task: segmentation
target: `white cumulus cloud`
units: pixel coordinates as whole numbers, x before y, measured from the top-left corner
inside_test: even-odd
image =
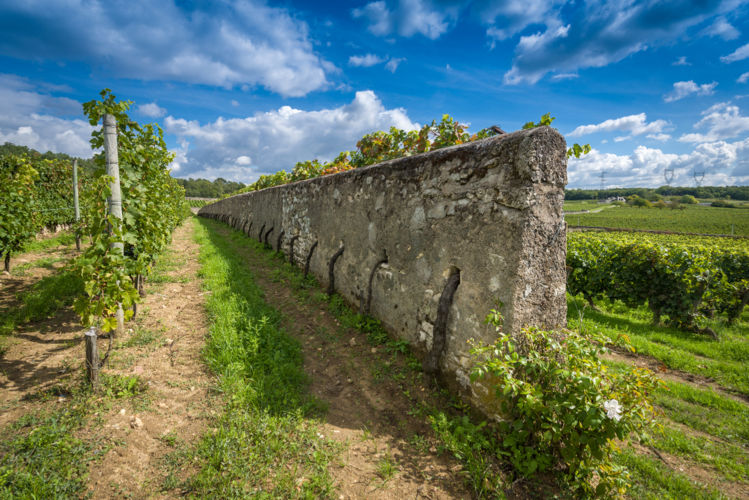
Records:
[[[364,54],[366,55],[354,56],[350,56],[348,65],[356,67],[370,67],[381,63],[385,61],[385,59],[373,54]]]
[[[706,133],[695,133],[685,134],[680,137],[679,141],[696,143],[711,142],[733,138],[745,134],[749,133],[749,116],[743,116],[739,107],[728,102],[722,102],[714,105],[701,113],[702,117],[698,122],[694,124],[694,128],[699,130],[704,129]]]
[[[664,102],[673,102],[684,98],[692,94],[700,96],[710,95],[714,94],[714,90],[718,83],[714,82],[699,85],[692,80],[688,81],[674,82],[672,92],[663,96]]]
[[[102,0],[59,2],[28,1],[0,3],[0,16],[5,27],[0,45],[0,53],[24,59],[43,60],[70,59],[87,63],[115,76],[147,80],[175,81],[226,87],[260,86],[284,96],[302,96],[329,86],[326,74],[336,69],[315,52],[305,23],[294,17],[285,9],[268,6],[261,0],[243,0],[228,2],[206,2],[194,4],[170,0],[160,1],[134,0],[127,2],[110,2]]]
[[[160,107],[157,103],[153,102],[138,106],[137,111],[145,116],[152,118],[157,118],[166,115],[167,109]]]
[[[214,122],[205,124],[170,116],[165,119],[165,130],[179,138],[181,147],[176,151],[180,177],[222,178],[251,183],[262,174],[272,173],[281,169],[290,171],[296,162],[314,159],[329,160],[335,157],[340,151],[354,149],[356,142],[362,135],[377,130],[387,130],[391,126],[409,130],[418,129],[418,124],[412,122],[403,108],[387,109],[373,91],[359,91],[350,103],[336,108],[307,111],[286,106],[264,113],[257,113],[246,118],[228,119],[220,118]],[[252,158],[251,163],[245,163],[242,157]]]
[[[737,80],[738,83],[747,83],[745,82],[749,81],[749,72],[744,72],[746,73],[742,73]]]
[[[726,63],[730,63],[738,61],[749,58],[749,43],[748,43],[738,48],[732,53],[726,56],[723,56],[720,58],[722,62]]]
[[[65,153],[83,158],[93,156],[89,141],[93,129],[83,117],[81,104],[71,99],[51,95],[38,85],[13,75],[0,75],[0,144],[7,142],[27,146],[42,152],[50,151]]]
[[[671,125],[667,121],[659,119],[648,123],[646,113],[635,114],[613,119],[609,119],[597,124],[581,125],[568,134],[571,138],[595,133],[610,132],[624,132],[628,135],[616,137],[614,142],[619,142],[630,139],[635,136],[639,136],[645,134],[649,137],[658,140],[666,140],[670,137],[662,132]]]

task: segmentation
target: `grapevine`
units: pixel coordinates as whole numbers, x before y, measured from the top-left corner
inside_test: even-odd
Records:
[[[10,261],[12,253],[17,252],[22,249],[24,243],[35,236],[37,228],[37,219],[35,207],[35,195],[34,182],[38,178],[38,174],[26,157],[11,155],[0,159],[0,255],[4,256],[4,267],[6,272],[10,272]]]
[[[132,317],[133,311],[128,309],[141,299],[135,285],[139,277],[148,275],[155,259],[168,245],[173,230],[189,212],[184,196],[184,189],[170,176],[168,166],[174,156],[166,148],[161,128],[156,125],[141,125],[129,119],[127,112],[132,102],[118,101],[108,88],[101,92],[102,100],[94,100],[84,104],[84,110],[92,125],[97,125],[105,114],[113,114],[117,123],[123,219],[119,221],[107,215],[106,206],[111,178],[105,175],[103,154],[95,155],[96,172],[84,196],[85,203],[80,231],[90,236],[92,244],[77,260],[76,267],[84,280],[86,293],[76,301],[75,307],[85,326],[100,323],[103,331],[112,331],[116,326],[115,314],[120,304],[125,310],[125,319]],[[103,147],[103,131],[95,130],[92,135],[91,143],[93,150]],[[114,243],[122,243],[125,249],[124,256],[112,249]]]

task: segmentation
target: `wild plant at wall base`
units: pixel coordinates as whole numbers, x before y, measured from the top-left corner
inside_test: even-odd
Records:
[[[472,372],[472,380],[484,379],[499,402],[503,419],[497,426],[496,436],[500,454],[508,460],[520,476],[531,477],[539,473],[555,473],[573,491],[586,496],[607,496],[624,494],[628,486],[628,473],[624,468],[613,463],[612,456],[617,449],[615,440],[646,439],[647,433],[655,427],[655,411],[649,399],[650,395],[661,383],[648,369],[635,368],[623,373],[610,372],[599,360],[610,340],[600,335],[571,331],[546,331],[528,327],[515,339],[501,331],[501,314],[494,309],[486,321],[497,329],[498,339],[493,345],[476,346],[472,351],[477,363]],[[619,346],[629,347],[628,339],[623,336],[616,341]]]

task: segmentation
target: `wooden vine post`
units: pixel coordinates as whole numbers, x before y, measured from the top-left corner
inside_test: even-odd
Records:
[[[85,334],[86,356],[86,362],[87,378],[91,386],[94,391],[98,390],[99,386],[99,381],[98,377],[100,365],[100,360],[97,347],[97,336],[96,327],[92,326]]]
[[[122,200],[120,184],[117,142],[117,126],[115,116],[108,113],[103,117],[104,139],[104,146],[106,158],[106,174],[112,178],[110,186],[110,195],[108,198],[108,214],[118,220],[121,228],[122,214]],[[118,337],[124,335],[124,312],[120,303],[116,313],[117,328],[116,326],[116,334]],[[111,248],[120,254],[124,254],[124,244],[121,242],[113,242]]]
[[[73,193],[74,205],[75,221],[78,225],[80,218],[79,200],[78,185],[78,177],[77,173],[78,167],[78,160],[74,158],[73,165]],[[80,251],[80,235],[76,229],[76,247],[77,251]]]

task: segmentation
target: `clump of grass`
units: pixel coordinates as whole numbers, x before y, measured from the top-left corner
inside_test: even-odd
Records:
[[[384,453],[384,454],[377,464],[376,469],[376,474],[383,480],[383,484],[390,480],[397,474],[398,470],[397,463],[392,456],[389,450]]]
[[[150,345],[159,342],[163,339],[163,335],[161,332],[146,328],[138,324],[129,338],[122,343],[122,347],[140,347]]]
[[[100,373],[100,380],[104,394],[109,397],[114,399],[129,398],[145,393],[148,389],[148,384],[140,377],[136,375],[124,376],[111,373]]]

